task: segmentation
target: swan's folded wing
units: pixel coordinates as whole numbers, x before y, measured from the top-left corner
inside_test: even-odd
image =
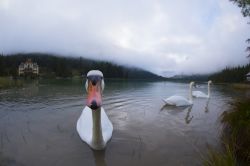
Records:
[[[113,126],[111,122],[108,117],[103,108],[101,108],[101,119],[102,123],[101,121],[102,126],[103,138],[104,142],[106,143],[111,139],[113,131]]]
[[[77,127],[76,125],[77,131],[81,139],[87,143],[90,144],[92,139],[92,130],[93,126],[92,117],[92,110],[88,107],[86,106],[83,110],[77,122]]]
[[[164,100],[166,103],[166,104],[170,105],[181,106],[190,105],[190,103],[187,99],[182,96],[178,96],[174,95],[175,96],[172,96]]]

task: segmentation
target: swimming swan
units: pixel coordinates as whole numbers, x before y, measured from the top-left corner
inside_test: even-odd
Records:
[[[171,105],[179,107],[182,106],[188,106],[193,104],[192,91],[192,87],[193,89],[194,82],[190,82],[189,97],[189,99],[184,98],[186,97],[180,96],[175,95],[163,100],[166,104],[167,105]]]
[[[87,99],[87,103],[80,116],[77,122],[76,128],[79,135],[81,139],[89,145],[92,149],[97,150],[101,150],[105,148],[108,141],[111,139],[113,130],[113,126],[111,122],[105,112],[102,106],[102,93],[104,89],[104,81],[102,72],[98,70],[92,70],[88,72],[86,81],[85,86],[86,89],[88,94]]]
[[[210,98],[210,86],[212,83],[211,79],[209,82],[208,80],[208,94],[206,94],[200,91],[193,91],[192,94],[194,97],[199,98]]]

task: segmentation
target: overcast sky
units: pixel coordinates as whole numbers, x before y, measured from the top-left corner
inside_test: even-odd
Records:
[[[0,0],[0,52],[5,53],[30,52],[43,52],[56,53],[61,55],[80,56],[101,60],[106,60],[125,65],[140,67],[158,74],[190,74],[214,72],[228,66],[246,64],[249,60],[246,58],[247,54],[245,51],[247,45],[244,41],[250,37],[250,27],[247,23],[249,20],[241,15],[239,8],[228,0],[187,0],[189,1],[178,0],[88,0]]]

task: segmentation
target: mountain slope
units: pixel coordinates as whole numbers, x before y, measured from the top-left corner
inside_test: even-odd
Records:
[[[30,59],[38,64],[40,69],[40,75],[46,77],[61,77],[84,76],[90,70],[96,69],[101,70],[106,78],[113,78],[136,79],[160,79],[161,77],[156,75],[152,73],[141,69],[135,68],[131,68],[103,61],[98,61],[87,59],[80,57],[68,57],[49,54],[35,53],[20,53],[22,54],[0,55],[0,76],[17,76],[17,72],[18,66],[21,62],[25,62],[28,59]]]

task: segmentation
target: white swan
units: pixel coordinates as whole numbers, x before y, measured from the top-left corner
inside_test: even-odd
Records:
[[[193,91],[192,94],[194,97],[199,98],[210,98],[210,86],[212,83],[212,82],[210,79],[208,82],[208,94],[206,94],[200,91]]]
[[[188,106],[193,104],[192,92],[192,88],[194,84],[194,82],[190,82],[190,86],[189,99],[184,98],[186,97],[180,96],[175,95],[163,100],[167,105],[171,105],[179,107],[182,106]]]
[[[87,105],[83,110],[77,122],[76,128],[79,135],[81,139],[85,142],[92,148],[96,150],[100,150],[104,149],[108,141],[111,139],[113,130],[113,126],[111,122],[105,112],[102,106],[102,92],[104,88],[104,84],[103,75],[101,71],[97,70],[92,70],[88,72],[86,81],[85,86],[88,93],[87,101]]]

